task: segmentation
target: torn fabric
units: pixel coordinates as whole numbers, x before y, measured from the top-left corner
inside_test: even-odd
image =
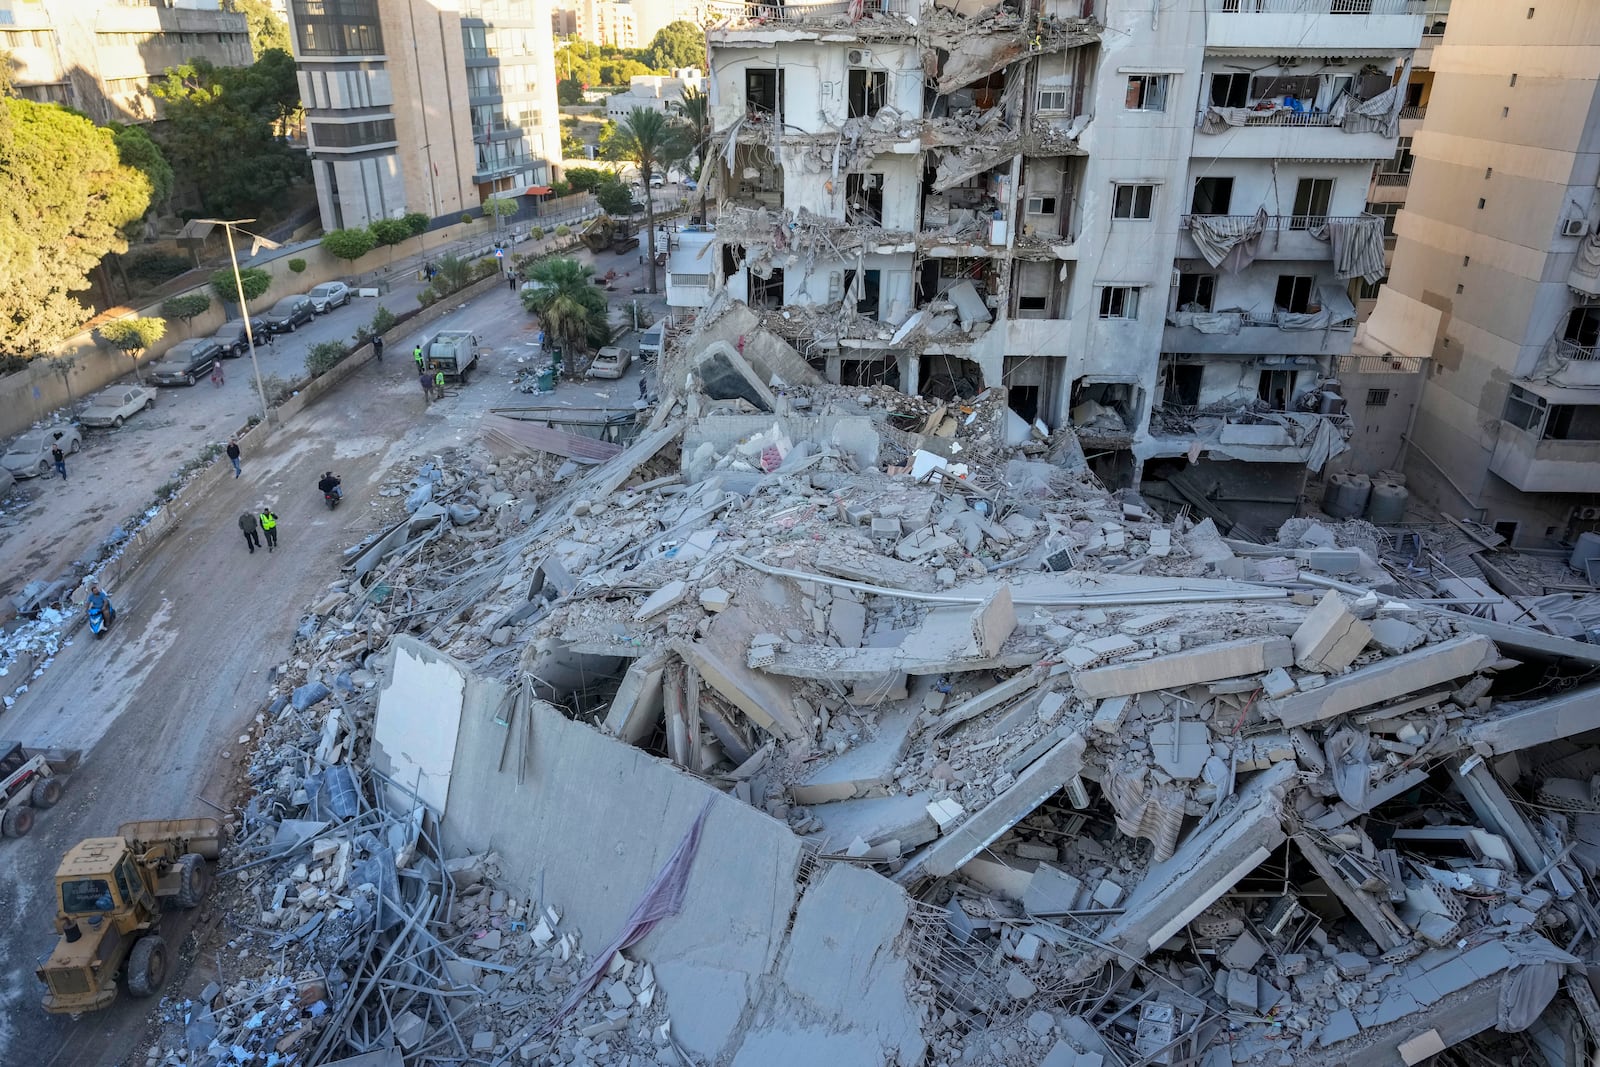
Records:
[[[1258,253],[1262,236],[1266,229],[1268,217],[1263,206],[1251,217],[1192,215],[1189,220],[1189,234],[1211,268],[1222,266],[1230,273],[1236,274],[1252,263]]]

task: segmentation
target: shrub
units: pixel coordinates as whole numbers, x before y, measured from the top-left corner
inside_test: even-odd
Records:
[[[461,223],[465,225],[471,225],[475,219],[469,214],[464,213],[461,217]]]
[[[537,226],[530,228],[529,235],[530,239],[537,241],[543,239],[546,234],[544,228]]]
[[[239,269],[239,281],[242,285],[245,299],[247,303],[260,297],[270,288],[272,281],[271,275],[262,268],[247,267]],[[212,290],[226,303],[233,303],[238,299],[233,269],[223,269],[213,272],[210,279]]]
[[[269,405],[274,406],[278,405],[288,398],[293,391],[293,385],[281,376],[276,374],[269,374],[262,379],[262,389]]]
[[[351,261],[361,258],[375,247],[377,239],[369,228],[347,228],[328,232],[321,239],[321,246],[330,254],[340,259]]]
[[[156,285],[182,274],[192,268],[192,262],[185,257],[161,252],[147,251],[128,257],[122,266],[129,278],[148,285]]]
[[[380,306],[370,322],[369,332],[373,335],[380,335],[386,333],[396,325],[398,321],[395,315],[385,307]]]
[[[346,358],[351,350],[342,342],[336,340],[312,345],[308,351],[306,358],[306,367],[309,374],[315,377],[326,373]]]
[[[164,317],[180,319],[186,326],[195,318],[207,311],[211,305],[211,298],[204,294],[189,294],[170,298],[163,302],[161,309]]]
[[[419,236],[427,230],[431,220],[427,214],[413,211],[405,214],[402,218],[411,236]]]
[[[288,261],[287,265],[290,270],[295,273],[303,273],[307,268],[307,261],[302,258],[293,258]]]
[[[563,238],[569,236],[572,231],[569,225],[561,224],[555,228],[555,236]]]
[[[440,294],[433,289],[432,285],[424,287],[417,295],[417,298],[421,307],[426,308],[437,302],[440,298]]]
[[[477,281],[500,273],[499,260],[492,258],[485,258],[471,265],[471,281]]]

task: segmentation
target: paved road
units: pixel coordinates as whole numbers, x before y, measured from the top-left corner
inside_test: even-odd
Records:
[[[487,348],[480,375],[458,394],[426,407],[405,355],[411,339],[396,343],[382,364],[367,364],[335,392],[301,414],[264,454],[248,457],[244,478],[224,481],[149,558],[125,588],[111,590],[123,614],[104,641],[78,637],[0,720],[0,733],[85,748],[86,756],[59,807],[42,814],[28,839],[0,842],[0,1064],[69,1067],[143,1063],[148,1003],[121,999],[107,1011],[75,1021],[42,1013],[32,969],[53,943],[51,881],[59,854],[80,838],[108,832],[125,819],[173,817],[210,812],[196,797],[220,804],[244,755],[239,739],[265,698],[273,668],[286,659],[299,614],[338,575],[342,550],[381,525],[376,490],[388,477],[411,470],[418,458],[474,441],[483,411],[492,406],[535,402],[560,406],[627,405],[638,393],[636,369],[620,382],[560,385],[554,395],[532,399],[512,386],[519,358],[528,358],[537,325],[507,289],[496,289],[431,328],[474,328]],[[234,523],[238,513],[268,502],[281,516],[279,551],[248,553]],[[339,511],[327,512],[313,483],[329,468],[342,474],[349,496]],[[216,971],[209,956],[171,978],[167,991],[193,995]],[[320,328],[342,328],[338,312]]]

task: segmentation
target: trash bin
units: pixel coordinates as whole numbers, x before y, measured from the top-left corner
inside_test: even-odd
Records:
[[[541,392],[548,392],[553,391],[555,383],[555,371],[554,367],[547,367],[540,372],[538,380],[538,387]]]

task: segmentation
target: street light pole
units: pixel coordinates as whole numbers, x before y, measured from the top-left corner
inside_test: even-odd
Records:
[[[242,288],[242,279],[237,261],[236,251],[232,236],[233,227],[252,220],[236,220],[230,221],[206,219],[201,221],[221,225],[224,229],[230,257],[230,262],[236,285],[236,292],[242,318],[258,396],[261,407],[263,421],[272,424],[276,422],[267,403],[253,339],[253,331],[249,312]]]

